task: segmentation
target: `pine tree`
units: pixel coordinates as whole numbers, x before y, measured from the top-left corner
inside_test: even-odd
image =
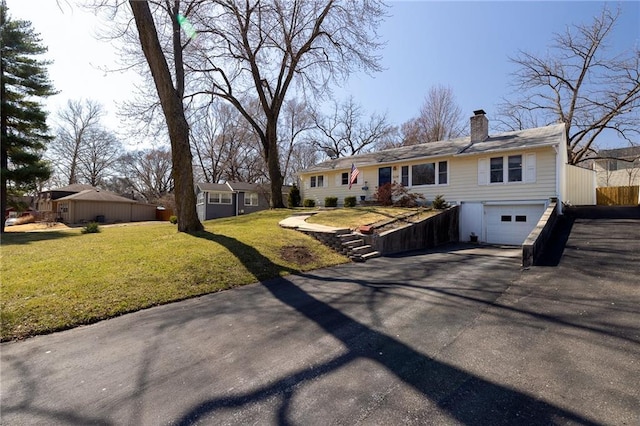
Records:
[[[49,166],[42,158],[46,143],[51,139],[46,121],[47,115],[39,101],[40,98],[56,94],[49,79],[46,67],[50,62],[36,58],[48,50],[42,44],[38,34],[34,32],[29,21],[13,20],[8,16],[6,5],[3,0],[0,4],[0,32],[1,64],[0,68],[1,94],[0,130],[1,134],[0,164],[1,170],[1,201],[0,206],[2,211],[0,232],[4,232],[5,214],[7,206],[8,194],[20,195],[35,188],[37,180],[47,180],[51,172]]]

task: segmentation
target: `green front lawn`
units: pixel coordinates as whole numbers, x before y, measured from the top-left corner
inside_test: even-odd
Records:
[[[277,224],[293,211],[284,209],[257,213],[238,217],[205,222],[206,231],[197,235],[178,233],[175,226],[168,223],[103,227],[98,234],[82,234],[80,229],[58,231],[3,234],[0,250],[2,284],[0,306],[1,340],[17,339],[89,323],[152,306],[289,274],[343,263],[349,260],[300,232],[281,228]],[[305,247],[287,251],[286,247]],[[299,256],[289,256],[293,251]]]

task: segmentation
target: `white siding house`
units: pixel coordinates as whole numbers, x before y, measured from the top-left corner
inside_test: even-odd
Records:
[[[323,206],[325,197],[336,196],[340,205],[346,196],[355,196],[360,200],[372,200],[378,188],[385,183],[403,184],[410,192],[423,194],[428,202],[442,194],[447,202],[460,205],[460,241],[468,241],[471,233],[477,234],[480,241],[499,244],[521,244],[535,226],[552,198],[558,199],[560,207],[563,201],[578,198],[595,205],[595,180],[592,171],[584,170],[583,181],[567,185],[567,151],[564,124],[559,124],[489,136],[486,116],[480,109],[471,119],[471,136],[457,139],[397,148],[327,161],[300,172],[302,199],[315,199],[316,205]],[[353,163],[360,171],[357,181],[349,190],[349,173]],[[582,192],[579,197],[573,195],[574,188]],[[594,193],[593,201],[585,194]]]

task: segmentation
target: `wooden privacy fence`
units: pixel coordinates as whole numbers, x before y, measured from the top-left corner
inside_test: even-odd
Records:
[[[602,187],[596,188],[596,197],[597,205],[636,205],[640,204],[639,195],[640,197],[640,186],[622,186],[618,187]]]
[[[161,221],[169,221],[171,216],[174,215],[173,211],[170,209],[166,209],[162,210],[158,209],[156,211],[156,220]]]

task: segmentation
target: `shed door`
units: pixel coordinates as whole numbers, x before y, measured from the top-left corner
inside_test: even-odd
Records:
[[[537,204],[533,205],[485,205],[486,242],[494,244],[521,245],[534,228],[541,217],[545,209],[544,204]]]

